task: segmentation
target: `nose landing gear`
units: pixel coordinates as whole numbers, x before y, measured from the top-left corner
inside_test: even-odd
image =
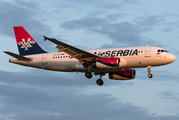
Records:
[[[151,78],[154,76],[150,73],[151,71],[151,66],[147,66],[148,73],[148,77]]]

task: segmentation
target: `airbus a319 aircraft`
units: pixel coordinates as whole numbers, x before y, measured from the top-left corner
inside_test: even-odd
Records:
[[[49,53],[43,50],[37,43],[22,26],[15,26],[14,29],[16,39],[19,52],[20,55],[7,51],[3,51],[14,58],[10,59],[9,62],[25,66],[28,66],[36,68],[56,71],[71,72],[84,72],[86,77],[90,79],[93,75],[92,74],[101,76],[96,82],[99,86],[103,85],[102,77],[107,73],[109,74],[109,79],[122,80],[129,80],[134,79],[136,75],[136,71],[131,68],[138,68],[147,67],[148,73],[148,77],[152,79],[151,68],[157,66],[165,65],[171,63],[175,61],[175,56],[169,53],[164,49],[159,47],[147,46],[138,47],[116,48],[106,49],[90,50],[86,51],[70,45],[58,40],[52,38],[44,37],[45,40],[49,40],[57,45],[56,47],[59,51],[57,52]]]

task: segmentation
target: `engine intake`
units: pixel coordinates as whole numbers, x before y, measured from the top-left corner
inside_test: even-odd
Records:
[[[136,75],[136,71],[132,69],[124,69],[126,70],[121,70],[117,72],[113,72],[109,73],[109,79],[122,80],[129,80],[134,79]]]

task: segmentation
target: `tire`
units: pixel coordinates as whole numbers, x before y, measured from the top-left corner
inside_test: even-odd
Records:
[[[148,74],[148,77],[151,78],[154,76],[152,74]]]
[[[99,79],[95,82],[100,86],[102,86],[104,82],[100,79]]]
[[[90,72],[86,72],[85,75],[88,79],[92,78],[92,74]]]

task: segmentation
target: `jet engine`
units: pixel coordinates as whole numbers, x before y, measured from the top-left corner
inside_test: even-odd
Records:
[[[136,75],[136,71],[132,69],[124,69],[126,70],[122,70],[115,72],[110,72],[109,75],[109,79],[122,80],[129,80],[134,79]]]
[[[93,68],[121,68],[126,66],[127,65],[127,61],[123,58],[113,57],[112,58],[108,58],[100,59],[94,63],[92,64]]]

